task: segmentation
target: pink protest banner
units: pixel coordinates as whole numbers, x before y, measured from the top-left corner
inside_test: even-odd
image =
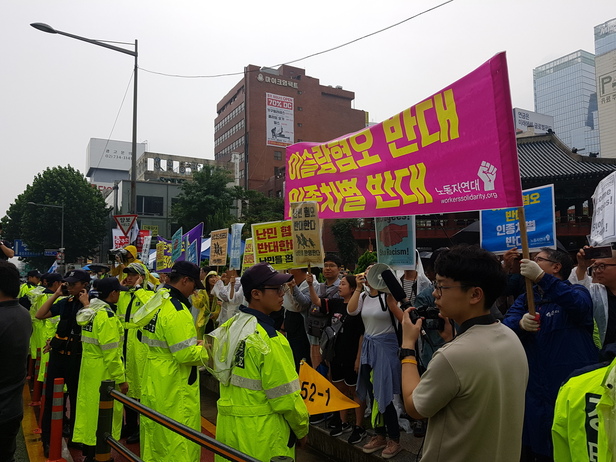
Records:
[[[522,195],[505,52],[497,55],[468,75],[414,106],[373,127],[324,143],[299,143],[286,148],[286,215],[290,216],[290,202],[318,201],[320,218],[378,217],[442,213],[522,206]]]

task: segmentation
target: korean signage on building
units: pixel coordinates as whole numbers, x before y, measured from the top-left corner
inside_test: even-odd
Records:
[[[288,146],[294,143],[294,99],[291,97],[278,95],[270,93],[266,93],[266,144],[269,146]]]
[[[514,108],[514,120],[516,131],[520,131],[525,132],[529,130],[529,127],[533,127],[535,133],[540,134],[547,133],[548,130],[554,128],[554,118],[555,117],[519,108]]]

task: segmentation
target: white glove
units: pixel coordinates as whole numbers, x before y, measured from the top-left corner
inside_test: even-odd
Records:
[[[540,327],[540,317],[539,313],[534,316],[529,313],[525,313],[519,323],[520,327],[524,330],[530,332],[537,332]]]
[[[529,279],[534,282],[536,282],[543,276],[544,272],[538,264],[534,261],[526,259],[522,259],[520,262],[520,271],[521,275]]]

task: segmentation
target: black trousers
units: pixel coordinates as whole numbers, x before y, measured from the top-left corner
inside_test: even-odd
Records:
[[[18,434],[23,415],[14,418],[0,424],[0,462],[14,462],[14,456],[16,449],[16,438]]]
[[[73,430],[75,418],[78,385],[81,362],[81,354],[77,355],[63,355],[52,350],[49,357],[45,395],[45,406],[43,412],[41,440],[45,444],[49,444],[50,440],[51,424],[51,413],[53,401],[54,378],[63,378],[68,390],[70,405],[70,420],[71,436]]]

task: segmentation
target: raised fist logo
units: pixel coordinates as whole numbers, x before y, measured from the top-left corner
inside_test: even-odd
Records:
[[[490,191],[494,190],[494,184],[497,172],[497,168],[488,162],[487,161],[483,161],[479,169],[477,174],[484,184],[484,191]]]
[[[382,229],[379,234],[379,238],[383,244],[387,247],[401,243],[404,239],[408,237],[408,230],[407,226],[391,223]]]

